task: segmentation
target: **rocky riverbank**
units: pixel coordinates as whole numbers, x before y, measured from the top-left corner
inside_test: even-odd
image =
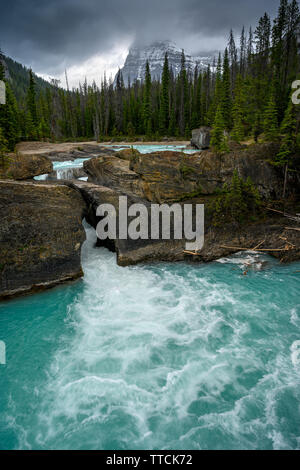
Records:
[[[76,279],[82,275],[80,254],[81,246],[85,239],[85,232],[82,225],[85,207],[84,201],[79,193],[64,185],[38,184],[34,182],[8,181],[0,180],[0,215],[1,219],[0,230],[1,249],[0,254],[0,299],[14,295],[49,287],[65,281]]]
[[[0,299],[51,286],[83,276],[80,260],[80,250],[85,237],[82,221],[83,217],[95,228],[99,220],[95,213],[99,204],[110,203],[118,210],[119,195],[127,195],[129,204],[141,202],[147,207],[152,203],[200,203],[205,205],[205,241],[203,249],[198,254],[186,253],[185,247],[186,240],[120,240],[98,242],[116,253],[116,261],[123,266],[142,262],[173,261],[208,262],[247,248],[266,250],[284,262],[300,259],[300,237],[299,224],[277,212],[270,211],[265,207],[281,208],[280,198],[283,190],[283,174],[269,162],[278,148],[274,144],[253,145],[249,147],[233,145],[229,153],[221,157],[208,150],[190,156],[180,152],[155,152],[143,155],[129,148],[120,152],[97,144],[86,143],[81,146],[73,144],[66,148],[64,143],[54,149],[48,144],[41,149],[33,144],[18,149],[18,154],[2,175],[0,183],[0,213],[2,221],[0,232],[1,253],[0,258]],[[211,204],[223,184],[231,181],[235,169],[243,180],[250,176],[264,202],[264,209],[261,217],[246,224],[227,223],[217,227],[212,223]],[[79,158],[85,156],[84,169],[73,173],[73,177],[88,174],[88,183],[78,179],[56,181],[52,166],[52,160]],[[299,213],[299,174],[290,172],[287,183],[288,211],[293,214]],[[32,177],[49,172],[51,181],[35,182]]]

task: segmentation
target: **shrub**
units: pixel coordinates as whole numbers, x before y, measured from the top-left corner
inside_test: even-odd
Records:
[[[241,224],[249,220],[255,220],[260,210],[261,200],[258,192],[251,179],[249,178],[245,181],[239,177],[237,172],[235,169],[230,185],[225,184],[217,197],[210,207],[213,213],[213,224],[217,226],[227,222],[233,222]]]

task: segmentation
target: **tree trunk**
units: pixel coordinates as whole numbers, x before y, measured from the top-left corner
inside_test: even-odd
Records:
[[[285,203],[286,187],[287,183],[288,167],[288,163],[286,163],[285,168],[284,182],[283,193],[283,199],[284,203],[283,208],[283,213],[285,213]]]

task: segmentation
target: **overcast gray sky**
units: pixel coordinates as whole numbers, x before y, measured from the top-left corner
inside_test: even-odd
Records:
[[[193,54],[224,48],[231,27],[238,36],[243,25],[247,28],[251,25],[256,25],[258,19],[266,11],[273,17],[278,8],[279,0],[101,0],[0,0],[0,46],[5,54],[26,65],[32,67],[34,71],[45,76],[62,78],[65,68],[67,68],[71,84],[76,84],[86,76],[90,81],[96,78],[98,82],[105,69],[108,74],[114,74],[119,66],[122,66],[130,46],[134,43],[140,44],[167,39],[175,41],[178,46]]]

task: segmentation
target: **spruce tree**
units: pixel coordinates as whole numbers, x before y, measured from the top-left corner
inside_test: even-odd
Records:
[[[262,130],[261,116],[260,112],[256,112],[253,125],[253,134],[254,140],[257,144],[259,136],[261,134]]]
[[[180,74],[178,79],[179,89],[179,130],[182,137],[190,127],[189,116],[189,112],[188,89],[188,79],[186,69],[185,60],[185,56],[184,51],[182,51],[181,60],[181,67]]]
[[[19,113],[18,112],[17,103],[15,97],[8,81],[4,79],[6,88],[6,103],[1,105],[0,106],[0,126],[6,140],[7,144],[9,150],[13,151],[16,143],[17,143],[20,137]]]
[[[239,143],[243,140],[244,136],[244,128],[242,118],[242,114],[241,116],[240,110],[237,109],[234,113],[234,124],[233,129],[231,135],[233,140]]]
[[[0,126],[0,170],[5,170],[7,162],[7,154],[9,150],[8,149],[8,142],[6,139],[4,135],[3,129]]]
[[[231,91],[233,90],[235,83],[236,76],[238,68],[238,58],[237,49],[235,43],[234,35],[232,30],[231,28],[228,46],[229,52],[230,65],[231,81]]]
[[[36,100],[36,96],[35,83],[32,70],[30,68],[29,75],[29,86],[27,96],[27,102],[28,112],[30,113],[32,122],[35,128],[36,128],[38,124],[37,111]]]
[[[0,51],[0,80],[4,81],[5,79],[5,71],[3,61],[1,50]]]
[[[243,26],[240,38],[240,48],[239,67],[239,72],[244,79],[246,70],[247,48],[245,31],[245,27]]]
[[[224,121],[225,127],[227,130],[231,130],[232,125],[231,107],[232,108],[231,89],[230,73],[229,60],[228,51],[226,47],[224,55],[223,67],[222,88],[222,113]]]
[[[222,103],[223,99],[223,92],[222,71],[222,66],[221,53],[219,53],[216,71],[215,79],[214,96],[209,109],[208,114],[208,118],[210,125],[213,125],[215,118],[216,112],[219,104]]]
[[[151,77],[150,68],[148,60],[147,59],[145,70],[144,88],[143,105],[143,116],[144,130],[147,136],[150,136],[152,133],[152,124],[151,119],[152,121],[151,110]]]
[[[243,122],[245,115],[245,110],[244,112],[246,98],[245,100],[243,82],[242,77],[239,73],[236,80],[235,94],[233,108],[232,112],[233,116],[233,124],[232,137],[236,142],[240,142],[243,140],[245,133]]]
[[[281,125],[280,131],[282,137],[280,150],[276,158],[275,163],[280,166],[289,165],[291,164],[290,160],[291,156],[295,154],[296,149],[297,129],[297,121],[296,108],[291,99],[288,106],[286,110],[284,119]]]
[[[247,71],[249,71],[251,67],[253,59],[254,50],[253,45],[253,34],[252,27],[250,27],[249,30],[248,38],[247,43],[247,56],[246,65]]]
[[[218,153],[223,153],[228,151],[229,150],[226,137],[225,134],[225,129],[224,120],[222,112],[222,107],[223,106],[219,105],[216,113],[215,120],[211,134],[211,141],[210,143],[213,149]]]
[[[161,86],[160,109],[160,113],[159,120],[160,130],[162,134],[166,134],[168,130],[169,124],[169,79],[170,81],[169,70],[168,56],[166,52],[165,56],[163,69],[162,76]]]
[[[264,113],[263,128],[266,141],[276,141],[278,138],[278,116],[277,112],[275,99],[273,89],[272,87],[269,100]]]
[[[285,44],[288,21],[288,0],[281,0],[277,16],[274,21],[272,32],[272,64],[274,72],[274,80],[275,92],[274,97],[279,119],[280,121],[283,117],[286,97],[285,89],[283,60],[285,52]]]

